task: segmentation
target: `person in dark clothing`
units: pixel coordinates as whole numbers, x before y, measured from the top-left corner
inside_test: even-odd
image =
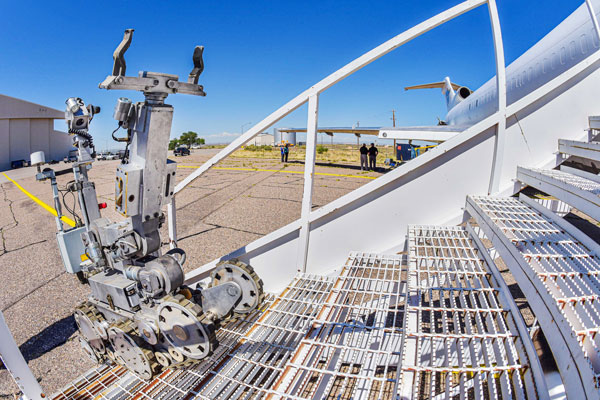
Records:
[[[367,145],[363,143],[362,148],[361,146],[359,150],[360,152],[360,157],[361,171],[363,170],[363,166],[364,164],[364,168],[368,170],[369,167],[368,164],[367,158],[368,150],[366,146]]]
[[[284,151],[285,151],[283,146],[280,147],[281,158],[281,162],[283,163],[285,158],[285,154]]]
[[[368,150],[369,162],[369,166],[371,170],[375,171],[376,169],[376,158],[378,154],[378,150],[374,145],[374,143],[371,143],[371,147]]]
[[[287,143],[284,148],[282,148],[283,153],[282,154],[282,162],[288,162],[289,150],[289,143]]]

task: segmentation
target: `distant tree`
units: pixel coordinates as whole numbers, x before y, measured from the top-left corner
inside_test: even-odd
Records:
[[[169,143],[169,150],[174,150],[179,144],[179,140],[177,139],[171,139]]]
[[[201,144],[201,139],[203,142],[203,139],[198,138],[197,132],[189,131],[182,134],[179,139],[179,143],[186,145],[190,149],[193,145],[197,145]]]
[[[200,145],[204,145],[205,143],[205,139],[203,138],[199,138],[198,140],[198,144]]]

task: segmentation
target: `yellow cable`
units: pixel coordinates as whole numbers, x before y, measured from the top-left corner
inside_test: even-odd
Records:
[[[43,208],[55,216],[57,216],[56,210],[29,192],[14,180],[4,173],[1,173],[11,182],[25,194],[35,202]],[[61,216],[61,220],[72,227],[75,227],[75,221],[65,216]]]

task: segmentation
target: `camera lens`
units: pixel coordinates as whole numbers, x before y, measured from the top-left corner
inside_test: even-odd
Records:
[[[77,125],[75,126],[79,126],[78,127],[83,125],[85,123],[84,119],[80,118],[81,119],[77,119],[75,124]]]

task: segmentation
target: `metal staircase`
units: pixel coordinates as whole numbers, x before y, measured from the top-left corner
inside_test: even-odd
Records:
[[[522,195],[515,197],[467,196],[463,226],[408,226],[406,255],[351,253],[343,267],[332,276],[298,274],[280,295],[268,299],[266,307],[242,319],[232,319],[219,332],[220,345],[209,359],[185,368],[169,370],[147,383],[119,366],[95,368],[55,395],[56,399],[176,398],[197,399],[234,398],[348,399],[429,398],[524,399],[549,398],[549,388],[572,398],[599,398],[600,346],[600,245],[535,199]],[[562,165],[560,171],[518,167],[517,180],[555,197],[597,220],[600,216],[600,176]],[[532,338],[533,328],[527,325],[497,264],[499,257],[516,280],[549,345],[561,378],[549,379],[548,366],[542,365]],[[559,141],[562,154],[582,157],[582,148],[591,156],[600,143]]]

